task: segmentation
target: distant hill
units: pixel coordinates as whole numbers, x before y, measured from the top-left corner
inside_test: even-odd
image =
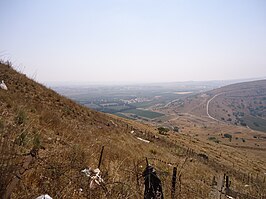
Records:
[[[185,112],[205,117],[209,117],[216,120],[232,124],[246,126],[253,129],[266,132],[266,80],[258,80],[260,81],[255,81],[239,83],[226,86],[207,92],[198,94],[187,98],[183,100],[177,101],[169,105],[168,109],[172,109],[178,112]]]
[[[192,128],[182,129],[182,132],[174,132],[171,128],[162,132],[157,129],[158,126],[151,126],[91,110],[74,102],[39,84],[13,69],[10,63],[0,63],[0,80],[4,80],[9,90],[0,90],[0,198],[6,198],[7,194],[11,192],[11,199],[16,198],[24,199],[35,198],[43,194],[48,194],[54,198],[77,198],[81,199],[90,198],[143,198],[144,187],[142,173],[146,165],[146,157],[149,164],[153,165],[162,181],[165,198],[171,198],[171,183],[173,167],[177,167],[178,180],[176,194],[182,198],[211,198],[222,193],[217,191],[223,183],[224,172],[231,177],[232,183],[232,188],[239,193],[265,197],[266,184],[263,179],[266,168],[264,139],[260,134],[252,132],[247,129],[248,133],[261,136],[260,145],[247,148],[244,142],[240,145],[244,150],[197,137],[189,134]],[[94,189],[90,189],[90,178],[80,171],[90,167],[94,169],[100,167],[102,177],[104,181]],[[243,137],[249,142],[256,140],[252,137]],[[104,145],[102,160],[100,163],[100,152]],[[214,177],[219,181],[218,186],[213,182]],[[243,186],[247,183],[251,184],[248,190]],[[212,129],[203,128],[204,132]],[[188,127],[192,124],[187,121]]]

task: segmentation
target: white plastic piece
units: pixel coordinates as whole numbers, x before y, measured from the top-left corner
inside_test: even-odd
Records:
[[[2,82],[0,84],[0,88],[4,90],[8,90],[8,89],[5,83],[4,84],[4,80],[2,80]]]
[[[104,182],[104,181],[100,175],[100,171],[101,172],[99,168],[97,168],[93,170],[93,169],[89,167],[88,169],[86,168],[80,171],[83,173],[88,177],[89,177],[91,181],[90,180],[90,184],[89,188],[91,189],[95,189],[96,187],[102,185],[100,184]]]
[[[36,198],[37,199],[52,199],[52,197],[51,197],[47,194],[43,194],[45,195],[42,195]]]
[[[150,143],[150,141],[148,140],[143,139],[139,137],[137,137],[137,139],[146,143]]]

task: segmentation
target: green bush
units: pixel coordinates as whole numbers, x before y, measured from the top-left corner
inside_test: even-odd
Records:
[[[159,134],[166,135],[166,134],[169,130],[169,129],[164,127],[160,127],[158,128]]]
[[[224,137],[229,139],[231,143],[232,137],[232,135],[230,134],[224,134]]]
[[[179,132],[179,127],[177,127],[175,126],[173,130],[176,132]]]

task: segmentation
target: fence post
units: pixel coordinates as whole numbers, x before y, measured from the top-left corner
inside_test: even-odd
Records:
[[[229,193],[230,182],[229,181],[229,176],[226,175],[226,189],[225,190],[227,196]]]
[[[104,146],[102,146],[100,157],[98,165],[98,167],[99,169],[102,161],[102,157],[104,149]]]
[[[174,167],[173,170],[172,182],[171,197],[173,199],[175,199],[175,193],[176,181],[177,167]]]
[[[212,182],[212,186],[216,186],[217,184],[215,176],[213,176]]]

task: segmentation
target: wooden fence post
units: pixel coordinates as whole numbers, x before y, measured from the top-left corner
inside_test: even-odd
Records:
[[[225,182],[226,187],[225,190],[226,195],[230,194],[229,193],[229,189],[230,185],[229,176],[226,175],[225,180],[226,184]]]
[[[102,159],[104,148],[104,146],[102,146],[100,157],[98,165],[99,170],[100,168],[100,164],[101,166]]]
[[[173,199],[175,199],[175,193],[176,181],[177,167],[174,167],[173,170],[172,182],[171,197]]]

